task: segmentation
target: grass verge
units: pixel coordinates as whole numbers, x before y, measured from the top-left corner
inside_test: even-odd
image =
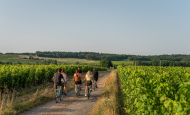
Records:
[[[114,69],[108,77],[105,83],[105,86],[102,92],[100,97],[99,97],[97,102],[96,103],[94,107],[90,113],[90,115],[122,115],[126,114],[123,108],[122,100],[122,96],[120,87],[120,83],[117,75],[117,71],[115,70]]]
[[[53,85],[45,85],[47,86],[43,86],[37,89],[32,89],[32,90],[17,94],[10,95],[5,95],[2,101],[0,99],[0,115],[16,115],[22,112],[29,110],[34,107],[41,105],[50,101],[54,99],[54,90]],[[68,91],[72,90],[74,87],[74,82],[72,81],[72,77],[68,80],[67,91]]]

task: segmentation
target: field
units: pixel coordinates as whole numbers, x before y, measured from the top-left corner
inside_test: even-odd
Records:
[[[80,64],[87,64],[92,63],[90,64],[95,64],[99,65],[99,61],[96,62],[92,60],[81,59],[73,58],[55,58],[39,57],[34,56],[33,55],[34,59],[28,59],[29,57],[28,55],[24,55],[12,54],[0,54],[0,62],[12,62],[14,64],[18,64],[18,62],[19,62],[23,64],[34,64],[39,63],[39,64],[44,60],[49,60],[49,59],[53,60],[57,60],[58,64],[64,64],[71,65],[75,65],[77,61]]]
[[[112,61],[113,65],[120,65],[124,64],[125,66],[130,65],[134,64],[133,63],[133,61],[123,60],[121,61]],[[99,63],[99,60],[95,60],[94,62]]]
[[[130,114],[148,115],[189,115],[190,113],[190,68],[180,67],[158,67],[136,66],[138,67],[133,66],[129,66],[123,67],[119,66],[117,69],[119,75],[122,83],[123,97],[125,104],[125,108],[126,112]]]
[[[52,81],[52,76],[57,72],[58,68],[64,69],[65,73],[69,76],[70,80],[67,82],[69,83],[68,87],[68,91],[74,87],[73,76],[73,74],[78,67],[80,67],[83,72],[90,70],[92,71],[94,67],[95,68],[99,71],[103,71],[107,70],[107,68],[90,66],[84,65],[83,66],[77,65],[0,65],[0,115],[2,111],[5,114],[14,114],[27,110],[31,108],[49,101],[53,99],[54,99],[54,95]]]
[[[10,91],[15,90],[13,89],[19,90],[17,89],[29,87],[33,85],[39,85],[47,82],[51,82],[52,80],[52,76],[57,72],[58,68],[64,69],[65,73],[66,73],[69,75],[76,72],[75,71],[79,66],[83,72],[90,70],[92,71],[94,67],[95,68],[99,71],[103,71],[108,69],[107,68],[99,67],[88,66],[84,65],[84,66],[64,65],[0,65],[0,88],[6,88]],[[1,94],[3,91],[4,90],[1,90]]]
[[[53,60],[57,60],[58,64],[71,65],[89,65],[87,64],[95,65],[99,65],[100,61],[98,60],[88,60],[84,59],[72,58],[56,58],[40,57],[34,56],[33,55],[34,59],[28,59],[29,57],[28,55],[24,55],[12,54],[0,54],[0,62],[12,62],[14,64],[18,64],[19,61],[22,64],[38,64],[42,63],[42,62],[45,58],[46,60],[50,59]],[[123,60],[121,61],[113,61],[111,62],[115,65],[123,65],[121,64],[128,65],[132,65],[133,61]]]
[[[0,62],[4,62],[4,63],[8,62],[12,62],[14,64],[18,64],[18,62],[22,63],[23,64],[30,64],[28,63],[32,64],[36,64],[38,62],[39,63],[43,60],[33,59],[28,59],[29,56],[25,56],[16,54],[0,54]]]
[[[79,62],[79,64],[87,64],[92,63],[90,64],[95,64],[99,65],[99,61],[89,60],[84,59],[72,58],[54,58],[40,57],[36,57],[34,58],[44,59],[48,60],[47,59],[57,60],[59,62],[57,63],[64,64],[65,63],[69,65],[76,64],[74,63]]]

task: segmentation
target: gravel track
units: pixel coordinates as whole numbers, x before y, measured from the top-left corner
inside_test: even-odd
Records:
[[[84,82],[82,86],[81,97],[79,97],[79,98],[75,96],[75,91],[74,89],[68,92],[66,97],[65,95],[63,101],[59,101],[58,103],[55,103],[55,101],[51,101],[45,104],[34,108],[30,110],[20,114],[21,115],[88,115],[91,110],[96,102],[105,84],[105,81],[107,77],[111,72],[107,71],[109,72],[106,72],[100,73],[100,78],[98,81],[98,88],[96,88],[96,91],[92,91],[91,94],[91,96],[89,100],[84,96],[85,92],[85,87]]]

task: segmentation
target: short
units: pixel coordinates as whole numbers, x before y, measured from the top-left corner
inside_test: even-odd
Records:
[[[54,89],[57,89],[57,87],[60,86],[64,87],[64,84],[62,83],[59,85],[57,85],[55,82],[54,85]]]
[[[80,80],[79,84],[82,84],[82,80]]]
[[[99,79],[95,77],[94,79],[97,83],[98,80]]]
[[[85,85],[92,85],[92,81],[90,80],[91,81],[86,81]]]
[[[75,82],[76,85],[80,84],[80,82]]]
[[[67,81],[66,82],[65,80],[64,85],[67,85]]]

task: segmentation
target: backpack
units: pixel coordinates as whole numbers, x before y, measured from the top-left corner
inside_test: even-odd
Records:
[[[80,78],[79,73],[76,73],[75,80],[75,82],[80,82]]]

